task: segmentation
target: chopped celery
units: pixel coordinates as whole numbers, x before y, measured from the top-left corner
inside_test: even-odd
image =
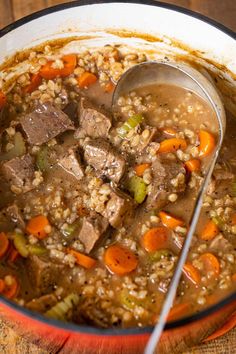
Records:
[[[45,145],[41,147],[41,148],[37,154],[36,158],[36,162],[37,166],[41,172],[45,172],[49,170],[50,166],[49,159],[49,148]]]
[[[134,296],[130,295],[129,290],[127,289],[122,289],[120,293],[120,300],[122,305],[126,308],[130,310],[134,309],[137,306],[141,306],[146,308],[150,307],[151,298],[147,297],[144,299],[139,299]]]
[[[14,145],[12,149],[7,152],[0,155],[0,161],[5,160],[9,160],[23,155],[26,153],[26,149],[25,142],[20,132],[16,132],[14,138]]]
[[[28,256],[29,252],[26,245],[27,241],[24,235],[19,233],[15,233],[13,237],[14,246],[21,256],[26,258]]]
[[[162,249],[150,254],[149,256],[149,260],[152,262],[157,262],[161,260],[161,259],[165,257],[169,258],[173,256],[172,252],[170,250],[166,249]]]
[[[81,222],[78,218],[74,223],[70,224],[65,228],[62,230],[62,234],[66,237],[69,237],[73,235],[73,234],[79,226],[80,226]]]
[[[225,223],[221,217],[217,216],[216,216],[212,218],[212,221],[217,225],[220,230],[224,230],[225,226]]]
[[[143,116],[139,114],[137,114],[127,119],[127,120],[122,126],[117,129],[118,133],[121,138],[123,138],[133,129],[144,120]]]
[[[141,177],[136,176],[132,176],[128,183],[128,189],[131,194],[133,194],[134,198],[135,201],[139,204],[143,203],[144,199],[145,200],[147,193],[147,187],[145,183]]]
[[[36,255],[40,256],[45,254],[47,253],[47,249],[45,247],[38,245],[28,245],[27,247],[30,254]]]
[[[78,305],[79,301],[79,297],[77,294],[73,293],[66,297],[60,302],[59,302],[44,314],[47,315],[45,316],[59,320],[66,320],[66,315],[74,306]]]

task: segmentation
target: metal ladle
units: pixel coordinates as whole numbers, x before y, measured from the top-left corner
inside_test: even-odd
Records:
[[[224,136],[226,124],[226,120],[224,108],[221,100],[213,84],[204,76],[198,71],[186,64],[169,62],[149,61],[136,65],[125,72],[119,80],[113,95],[112,104],[114,107],[119,97],[128,93],[133,90],[153,84],[170,84],[182,87],[195,93],[208,103],[215,113],[218,124],[218,138],[217,145],[210,161],[202,183],[197,196],[190,221],[190,226],[177,263],[159,318],[158,322],[155,326],[145,349],[145,354],[151,354],[158,352],[157,346],[166,323],[166,320],[173,303],[182,273],[182,270],[187,258],[193,235],[195,231],[198,221],[203,201],[203,197],[210,180],[215,164],[217,160]]]

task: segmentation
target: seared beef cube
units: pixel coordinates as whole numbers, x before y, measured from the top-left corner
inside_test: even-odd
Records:
[[[63,156],[63,158],[59,160],[58,164],[66,171],[71,174],[79,180],[80,180],[83,178],[84,174],[83,168],[81,163],[79,155],[77,154],[75,149],[71,148],[70,148],[65,156]]]
[[[63,266],[55,263],[48,259],[34,255],[31,255],[27,260],[27,267],[29,270],[29,274],[32,285],[40,294],[45,294],[53,290],[58,281],[62,275]]]
[[[111,192],[109,201],[107,202],[105,212],[104,210],[103,216],[107,218],[109,222],[114,228],[118,228],[122,226],[126,217],[132,216],[132,215],[134,208],[134,201],[128,195],[117,189],[113,189]]]
[[[21,192],[26,192],[34,188],[33,184],[32,183],[34,176],[34,165],[32,157],[28,154],[26,154],[21,157],[17,157],[3,163],[2,167],[2,171],[5,178],[10,184],[11,186],[15,186],[21,189],[23,191]]]
[[[100,215],[96,213],[93,214],[93,215],[89,217],[83,218],[82,226],[78,237],[79,239],[83,244],[85,248],[85,252],[88,253],[92,251],[96,244],[101,238],[104,234],[108,227],[108,222],[105,218]]]
[[[118,183],[122,177],[125,171],[125,161],[123,158],[108,142],[101,139],[96,139],[89,142],[85,145],[85,153],[84,157],[86,161],[89,165],[93,166],[95,170],[97,170],[99,174],[107,177],[114,182]]]
[[[80,101],[79,110],[79,117],[80,127],[76,130],[75,134],[75,138],[79,138],[83,137],[88,136],[92,138],[97,138],[101,137],[105,138],[107,137],[112,124],[111,123],[111,116],[104,110],[100,108],[95,107],[95,106],[88,98],[82,97]]]
[[[186,172],[184,166],[180,163],[176,161],[170,160],[166,158],[158,158],[153,162],[152,166],[153,182],[152,182],[150,194],[148,196],[146,204],[147,209],[151,210],[152,209],[159,209],[168,203],[168,196],[172,193],[179,193],[184,191],[186,187],[185,176]],[[174,179],[179,179],[179,183],[173,184],[172,181]],[[177,176],[183,176],[182,180]]]
[[[31,113],[27,114],[21,118],[20,122],[30,144],[35,145],[41,145],[47,142],[58,135],[68,130],[74,130],[74,124],[65,113],[48,102],[43,104],[38,105]]]
[[[18,227],[23,230],[25,229],[25,224],[22,213],[21,212],[19,209],[19,207],[14,203],[6,208],[6,215],[9,216],[10,220],[18,226],[16,227]]]
[[[53,294],[48,294],[32,300],[26,304],[26,307],[30,310],[35,311],[40,313],[44,313],[53,307],[58,302],[56,296]]]

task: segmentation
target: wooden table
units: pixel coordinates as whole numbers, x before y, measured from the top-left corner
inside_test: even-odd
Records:
[[[236,0],[175,0],[167,1],[166,2],[192,9],[210,17],[222,23],[235,31],[236,31]],[[65,2],[71,2],[68,0],[0,0],[0,28],[26,15],[44,8]],[[48,354],[48,353],[20,337],[11,329],[2,322],[0,320],[0,353],[3,354]],[[208,344],[202,345],[189,351],[184,354],[231,354],[236,353],[236,328],[223,337]]]

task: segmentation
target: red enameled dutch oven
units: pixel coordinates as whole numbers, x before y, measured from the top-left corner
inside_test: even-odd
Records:
[[[85,41],[83,38],[83,45],[90,46],[121,42],[154,53],[160,57],[169,56],[178,57],[190,61],[219,79],[219,87],[225,101],[233,112],[236,112],[236,86],[235,82],[236,72],[236,34],[218,23],[198,14],[179,7],[154,1],[131,1],[127,3],[106,1],[86,1],[82,0],[56,6],[30,15],[8,26],[0,31],[0,63],[17,51],[35,46],[47,40],[75,36],[84,37],[89,35],[92,39]],[[1,297],[0,302],[0,316],[15,329],[26,338],[52,352],[81,353],[91,354],[96,353],[116,354],[120,353],[135,354],[142,353],[152,328],[104,329],[82,326],[50,320],[17,305]],[[236,292],[226,298],[209,308],[192,316],[167,324],[159,345],[160,353],[177,353],[199,343],[223,325],[231,317],[231,321],[223,328],[222,333],[236,324],[236,315],[231,316],[236,309]]]

